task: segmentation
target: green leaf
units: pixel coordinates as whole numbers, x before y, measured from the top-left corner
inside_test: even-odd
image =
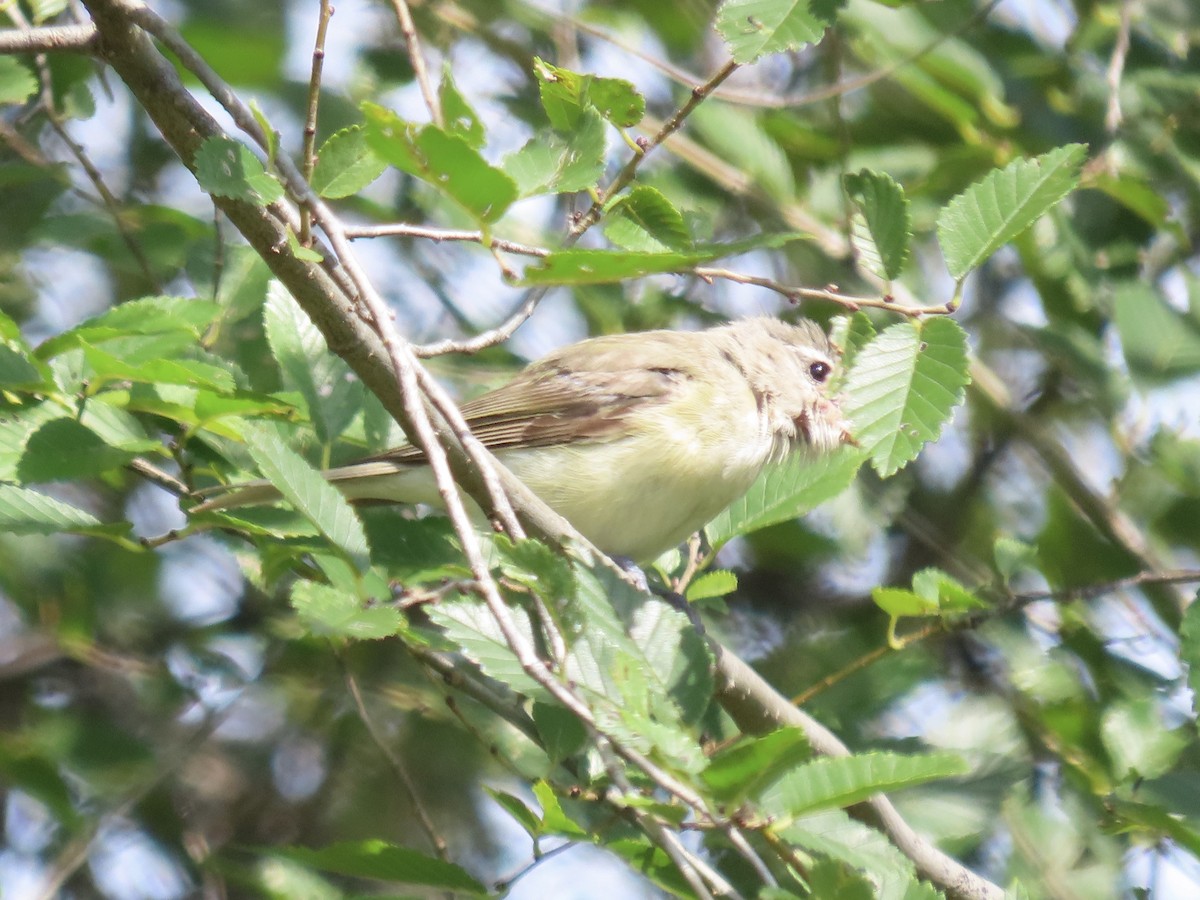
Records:
[[[588,731],[576,715],[563,707],[553,703],[533,703],[532,708],[532,715],[547,754],[553,762],[558,763],[582,751],[587,744],[588,738]]]
[[[688,251],[693,243],[682,215],[659,190],[639,184],[606,210],[603,225],[605,235],[616,245],[626,250],[643,252]]]
[[[37,92],[38,86],[37,79],[28,67],[18,60],[9,56],[0,56],[0,104],[24,104]]]
[[[986,606],[985,602],[976,596],[959,582],[947,573],[939,569],[930,567],[914,573],[912,583],[914,592],[937,603],[939,611],[943,613],[953,613]]]
[[[1018,160],[999,170],[995,170],[951,200],[938,217],[938,237],[951,275],[958,281],[1007,243],[1019,235],[1077,186],[1081,168],[1088,152],[1085,144],[1069,144],[1030,160]]]
[[[369,147],[364,129],[357,125],[340,130],[329,137],[319,150],[317,163],[312,176],[312,187],[320,196],[334,199],[354,195],[377,179],[387,169],[387,163],[376,155]]]
[[[685,271],[695,266],[726,256],[734,256],[756,249],[776,248],[802,236],[795,234],[771,234],[731,243],[700,245],[686,252],[636,252],[624,250],[571,249],[552,252],[540,262],[525,269],[522,284],[527,286],[564,284],[573,285],[609,283],[654,274]]]
[[[833,452],[813,458],[801,452],[795,453],[784,462],[767,468],[744,496],[737,500],[705,527],[705,534],[714,548],[720,548],[733,537],[796,518],[841,493],[853,480],[864,459],[864,454],[858,448],[844,447]]]
[[[461,206],[464,210],[481,222],[488,223],[498,220],[518,196],[517,185],[506,173],[490,165],[462,136],[447,133],[433,125],[418,126],[405,121],[388,109],[369,103],[363,103],[368,145],[377,155],[390,164],[428,183]]]
[[[845,380],[847,372],[852,368],[859,352],[873,341],[878,333],[868,315],[860,310],[852,315],[836,317],[832,322],[830,337],[832,343],[843,351],[836,375],[839,387]]]
[[[448,132],[461,138],[472,148],[476,150],[482,149],[486,141],[486,134],[484,124],[470,104],[458,89],[454,81],[451,67],[448,61],[443,70],[443,75],[439,90],[439,102],[445,121],[445,128]]]
[[[1200,371],[1200,320],[1194,315],[1182,315],[1169,306],[1153,286],[1140,281],[1127,281],[1118,285],[1114,292],[1114,318],[1124,355],[1133,371],[1154,378],[1172,378]]]
[[[106,527],[95,517],[89,513],[33,490],[9,484],[0,484],[0,533],[49,535],[64,532],[86,533],[91,530]]]
[[[388,881],[480,895],[488,894],[487,889],[459,866],[426,856],[413,850],[387,843],[381,840],[372,839],[363,841],[337,843],[318,849],[295,847],[272,849],[271,853],[322,871],[355,877]]]
[[[554,702],[544,689],[525,672],[518,659],[508,645],[493,615],[483,601],[465,597],[444,600],[428,609],[429,619],[444,630],[446,638],[452,642],[489,677],[532,699],[544,702]],[[531,647],[535,644],[535,638],[528,614],[522,609],[513,607],[510,612],[517,629]]]
[[[858,872],[842,861],[833,859],[824,859],[819,861],[806,872],[807,880],[812,897],[824,900],[873,900],[878,896],[873,885],[863,874]]]
[[[828,809],[821,812],[804,815],[789,825],[778,829],[779,836],[797,847],[842,861],[872,876],[878,887],[878,897],[897,898],[900,889],[912,880],[915,870],[913,864],[880,832],[851,818],[842,809]]]
[[[1192,703],[1193,711],[1200,710],[1200,592],[1198,592],[1183,614],[1183,619],[1180,631],[1180,642],[1179,651],[1180,659],[1187,667],[1187,682],[1192,691]]]
[[[1010,537],[1003,536],[996,539],[993,546],[993,552],[996,568],[1006,584],[1010,583],[1015,576],[1023,569],[1036,569],[1038,564],[1038,556],[1036,548],[1026,543]]]
[[[593,109],[604,119],[619,127],[631,127],[641,121],[645,111],[645,100],[630,82],[624,80],[583,74],[555,66],[535,56],[534,67],[543,107],[555,130],[566,133],[575,129],[586,112]]]
[[[711,790],[715,798],[725,804],[738,804],[753,791],[774,780],[783,772],[812,757],[812,750],[803,730],[799,728],[783,728],[759,737],[744,737],[734,744],[720,751],[710,759],[709,765],[702,774],[703,781]]]
[[[919,323],[905,322],[890,326],[858,354],[846,382],[843,410],[862,449],[871,456],[873,467],[885,478],[913,460],[925,442],[936,439],[962,399],[968,379],[966,336],[956,322],[942,316]]]
[[[304,397],[319,440],[327,446],[344,432],[361,408],[364,389],[344,361],[330,352],[323,335],[280,283],[274,280],[269,286],[263,313],[266,334],[274,357],[279,366],[284,386],[299,393]]]
[[[361,640],[381,639],[395,635],[400,629],[402,622],[401,614],[395,607],[382,605],[364,605],[357,595],[312,581],[299,580],[292,586],[290,601],[300,618],[312,633]]]
[[[17,471],[19,480],[26,483],[61,481],[75,481],[99,475],[122,467],[138,454],[111,446],[92,430],[74,419],[58,418],[45,423],[28,438]]]
[[[602,120],[594,111],[586,110],[581,116],[577,127],[565,135],[547,131],[534,137],[519,150],[505,157],[502,168],[515,182],[522,197],[544,193],[585,191],[595,186],[603,174],[606,149],[606,141]]]
[[[493,788],[485,784],[482,789],[489,795],[535,840],[541,832],[539,817],[520,799],[512,795]]]
[[[586,837],[588,832],[568,816],[552,786],[544,780],[539,780],[533,786],[534,795],[542,809],[539,831],[544,834],[558,834],[573,838]]]
[[[823,809],[845,807],[862,801],[876,793],[890,791],[965,774],[968,768],[962,758],[953,754],[939,753],[920,755],[906,755],[891,753],[867,753],[848,757],[822,757],[791,769],[765,790],[759,798],[760,810],[767,815],[788,818]]]
[[[186,338],[180,345],[194,341],[221,314],[221,307],[213,302],[190,298],[158,296],[127,301],[83,322],[78,326],[45,341],[35,349],[35,354],[39,359],[46,360],[86,343],[94,345],[132,335],[162,335],[176,333]]]
[[[738,585],[737,574],[729,570],[718,569],[705,572],[695,579],[688,587],[686,593],[686,598],[689,603],[694,603],[724,596],[736,590]]]
[[[0,389],[4,390],[29,392],[43,390],[49,386],[49,372],[42,369],[19,347],[10,346],[0,339]]]
[[[940,609],[936,598],[928,598],[907,589],[878,587],[871,591],[872,599],[878,607],[893,618],[910,617],[924,617],[936,615]]]
[[[1169,730],[1164,726],[1161,713],[1153,698],[1147,696],[1135,700],[1117,701],[1104,711],[1100,729],[1100,736],[1112,762],[1113,775],[1119,780],[1128,782],[1145,778],[1156,778],[1170,771],[1190,741],[1181,730]]]
[[[223,136],[207,138],[197,152],[194,159],[197,180],[203,190],[213,195],[228,197],[263,207],[280,200],[285,196],[283,186],[268,172],[255,154],[242,143]]]
[[[846,174],[843,178],[844,188],[859,210],[852,223],[852,238],[866,268],[889,281],[899,276],[907,259],[912,228],[908,202],[902,187],[887,174],[864,169],[856,174]]]
[[[249,452],[261,472],[292,506],[309,519],[330,542],[344,552],[360,571],[365,571],[369,563],[369,549],[361,523],[345,498],[300,456],[288,447],[273,430],[247,421],[243,430]]]
[[[85,359],[95,376],[89,381],[92,388],[111,381],[124,381],[148,384],[176,384],[208,389],[218,393],[231,393],[236,387],[234,376],[227,370],[214,365],[194,360],[166,359],[157,359],[138,364],[131,364],[104,350],[81,340],[80,344]]]
[[[829,23],[812,12],[809,0],[725,0],[717,11],[715,27],[725,41],[735,61],[742,64],[750,63],[767,54],[796,50],[820,39]]]

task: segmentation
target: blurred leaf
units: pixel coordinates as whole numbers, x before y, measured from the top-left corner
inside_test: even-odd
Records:
[[[604,220],[604,234],[616,245],[626,250],[645,252],[686,251],[692,247],[691,237],[681,214],[662,193],[652,187],[637,185],[606,210]]]
[[[138,364],[131,364],[104,350],[81,341],[79,345],[94,376],[89,386],[94,387],[112,381],[132,382],[148,384],[176,384],[204,388],[219,393],[231,393],[236,387],[234,376],[225,369],[201,361],[182,359],[158,359]]]
[[[879,608],[894,618],[909,617],[924,617],[936,615],[939,610],[937,598],[929,598],[907,589],[879,587],[871,590],[872,599]]]
[[[815,900],[874,900],[877,896],[874,886],[860,873],[856,871],[843,862],[831,859],[820,860],[806,873],[811,895]]]
[[[32,483],[86,479],[120,468],[129,462],[137,455],[135,451],[130,451],[111,446],[93,431],[74,419],[58,418],[45,423],[27,439],[18,468],[19,481]]]
[[[537,815],[526,806],[524,802],[512,795],[484,785],[484,791],[496,801],[526,832],[532,839],[536,839],[540,832],[540,821]]]
[[[318,438],[322,444],[329,444],[343,433],[360,409],[364,390],[345,362],[330,352],[323,335],[280,283],[273,280],[268,289],[267,301],[263,311],[265,330],[274,357],[279,366],[285,387],[298,392],[305,398]]]
[[[1192,691],[1192,707],[1194,712],[1200,705],[1200,593],[1198,593],[1184,612],[1180,633],[1180,642],[1179,653],[1181,661],[1187,666],[1187,682]]]
[[[854,218],[852,238],[868,269],[888,281],[898,277],[907,259],[912,228],[907,199],[901,186],[887,174],[863,169],[856,174],[847,174],[842,177],[846,192],[858,207],[860,216]]]
[[[463,139],[472,149],[479,150],[483,148],[486,142],[486,133],[484,124],[469,102],[458,89],[454,81],[452,68],[448,61],[444,67],[439,92],[439,102],[445,121],[446,131]]]
[[[1114,319],[1126,359],[1134,371],[1157,378],[1176,377],[1200,371],[1200,322],[1193,316],[1179,314],[1167,304],[1153,286],[1140,281],[1128,281],[1117,286],[1114,298]]]
[[[728,46],[735,61],[742,64],[751,63],[764,55],[799,49],[820,39],[829,23],[812,12],[809,0],[725,0],[718,9],[715,26]]]
[[[1108,707],[1104,712],[1101,727],[1101,737],[1113,763],[1113,773],[1116,778],[1126,781],[1143,778],[1155,778],[1170,770],[1190,740],[1181,731],[1165,729],[1161,714],[1152,698],[1144,697],[1137,700],[1118,703]]]
[[[799,728],[783,728],[761,736],[746,736],[715,754],[702,774],[703,781],[719,801],[728,804],[737,804],[750,794],[776,779],[780,774],[812,757],[812,750],[804,731]]]
[[[231,84],[277,89],[280,85],[287,45],[287,29],[282,27],[281,12],[266,6],[244,12],[243,29],[232,27],[229,19],[214,8],[211,15],[204,15],[205,6],[194,8],[180,25],[182,35],[195,51]],[[257,13],[252,20],[250,13]]]
[[[506,173],[490,165],[462,136],[447,133],[433,125],[420,126],[407,122],[389,110],[371,103],[364,103],[362,108],[366,121],[367,142],[371,149],[388,163],[432,185],[481,222],[488,223],[498,220],[518,196],[517,185]]]
[[[1007,243],[1019,235],[1075,188],[1087,153],[1087,145],[1070,143],[1031,160],[1018,160],[999,170],[995,170],[952,200],[938,216],[938,237],[951,275],[958,281]]]
[[[888,477],[914,458],[924,443],[936,439],[963,397],[965,385],[969,382],[966,337],[956,322],[942,316],[919,323],[905,322],[890,326],[858,354],[847,379],[843,411],[852,424],[853,434],[881,476]]]
[[[787,818],[822,809],[848,806],[866,799],[876,793],[891,791],[931,781],[963,775],[968,771],[965,762],[957,755],[940,753],[909,756],[891,753],[867,753],[848,757],[822,757],[793,768],[765,789],[759,799],[759,806],[764,814]]]
[[[38,365],[21,349],[0,342],[0,389],[15,391],[33,391],[46,390],[49,372]]]
[[[996,538],[993,548],[993,553],[996,567],[1006,584],[1010,582],[1020,570],[1027,568],[1036,570],[1038,558],[1036,548],[1021,541],[1007,537]]]
[[[283,187],[274,176],[267,172],[262,163],[249,148],[237,141],[224,137],[212,137],[205,140],[196,153],[194,163],[198,182],[204,190],[214,195],[228,197],[260,206],[266,206],[282,199],[285,195]]]
[[[544,780],[539,780],[533,784],[533,792],[542,809],[540,825],[540,832],[544,834],[560,834],[571,838],[586,837],[588,833],[565,812],[559,799],[551,785]]]
[[[352,126],[332,134],[319,149],[317,162],[312,177],[312,187],[320,196],[335,199],[354,195],[373,182],[387,169],[387,163],[376,155],[368,145],[364,129],[360,126]]]
[[[780,837],[805,850],[840,860],[872,876],[879,888],[879,898],[898,898],[914,877],[916,871],[911,861],[880,832],[851,818],[842,809],[830,809],[800,817],[790,824],[778,829]]]
[[[395,635],[401,628],[402,618],[398,609],[389,605],[365,605],[356,595],[329,586],[299,579],[292,587],[290,600],[293,607],[308,629],[316,634],[362,640],[382,639]]]
[[[693,580],[686,590],[686,598],[689,603],[694,603],[724,596],[736,590],[738,585],[737,575],[733,571],[722,569],[715,569],[703,573]]]
[[[0,104],[11,104],[20,105],[25,103],[37,92],[38,86],[37,80],[29,68],[20,61],[10,56],[2,56],[0,60]]]
[[[553,762],[558,763],[582,751],[588,744],[588,731],[576,715],[565,708],[556,704],[536,702],[532,706],[532,715],[547,754]]]
[[[283,443],[275,432],[264,426],[247,422],[243,429],[248,451],[261,472],[289,503],[309,519],[332,544],[344,552],[360,570],[365,570],[369,562],[369,550],[362,525],[344,497],[301,457]]]
[[[193,342],[221,312],[220,306],[212,302],[196,299],[176,297],[149,297],[127,301],[85,321],[78,326],[46,340],[35,349],[37,358],[46,360],[85,343],[95,345],[131,335],[161,335],[175,333],[185,336],[188,340],[180,343]]]
[[[636,252],[624,250],[571,249],[552,252],[538,263],[525,268],[522,284],[527,286],[560,284],[577,285],[609,283],[652,274],[684,271],[692,267],[723,257],[740,255],[754,249],[776,248],[800,237],[792,234],[769,234],[726,244],[697,245],[694,250],[665,252]]]
[[[736,536],[799,517],[845,490],[853,480],[863,461],[863,455],[857,448],[843,447],[833,452],[812,458],[801,452],[795,453],[782,463],[768,467],[742,498],[732,504],[705,527],[705,534],[714,548],[719,548]]]
[[[426,856],[413,850],[377,840],[335,843],[319,849],[292,847],[272,849],[272,853],[318,870],[356,877],[388,881],[454,891],[475,895],[487,895],[487,889],[459,866]]]

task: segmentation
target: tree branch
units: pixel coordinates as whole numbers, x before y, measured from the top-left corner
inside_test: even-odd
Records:
[[[94,52],[98,37],[97,28],[91,24],[52,26],[24,29],[0,30],[0,54],[14,54],[60,52]]]

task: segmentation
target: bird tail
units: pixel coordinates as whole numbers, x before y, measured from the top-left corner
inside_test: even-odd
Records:
[[[386,460],[370,460],[321,472],[325,479],[339,489],[349,501],[378,500],[397,502],[430,502],[426,496],[430,491],[420,489],[418,476],[422,467],[403,464]],[[211,487],[195,492],[203,501],[191,509],[190,513],[201,513],[270,503],[281,499],[281,493],[268,481],[258,480]]]

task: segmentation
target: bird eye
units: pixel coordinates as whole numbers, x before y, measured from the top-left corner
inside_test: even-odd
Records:
[[[818,383],[823,383],[831,372],[831,366],[827,363],[822,361],[812,362],[809,368],[810,376]]]

